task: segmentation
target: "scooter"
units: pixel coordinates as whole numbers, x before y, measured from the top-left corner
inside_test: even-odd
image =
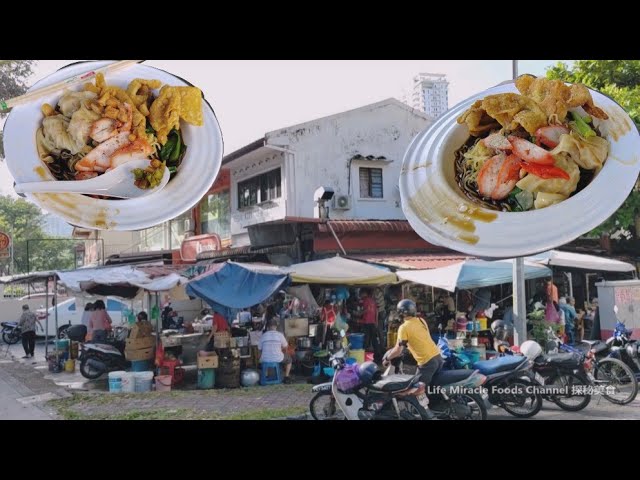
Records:
[[[84,343],[87,331],[86,326],[82,325],[76,325],[71,327],[67,330],[68,338],[73,341],[82,342],[81,351],[79,358],[80,364],[80,372],[85,378],[93,380],[98,378],[105,373],[112,371],[123,370],[129,367],[130,363],[125,359],[124,350],[128,333],[128,329],[121,327],[115,327],[114,336],[105,343]]]
[[[0,326],[2,326],[2,337],[3,341],[9,345],[17,344],[21,338],[22,332],[17,322],[1,322]]]
[[[314,386],[311,391],[316,392],[310,403],[310,413],[315,420],[333,420],[337,419],[358,420],[424,420],[433,417],[425,410],[428,403],[424,383],[419,381],[419,375],[392,375],[380,378],[381,374],[377,372],[371,382],[367,383],[358,377],[358,365],[346,365],[348,348],[343,347],[331,356],[330,361],[335,371],[332,381]],[[344,329],[340,333],[344,338]]]

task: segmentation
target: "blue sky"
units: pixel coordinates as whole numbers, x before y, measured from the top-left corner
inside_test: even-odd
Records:
[[[511,60],[493,61],[432,61],[418,60],[384,61],[176,61],[147,60],[148,64],[162,68],[183,77],[201,88],[216,112],[225,139],[225,153],[231,152],[263,136],[266,132],[355,108],[390,97],[400,98],[410,89],[413,76],[420,72],[445,73],[449,81],[449,107],[472,95],[512,77],[512,64]],[[75,60],[39,60],[33,79],[33,83]],[[519,73],[543,74],[548,66],[555,64],[557,60],[537,60],[533,61],[518,61]],[[13,194],[13,182],[5,165],[0,164],[0,194]]]

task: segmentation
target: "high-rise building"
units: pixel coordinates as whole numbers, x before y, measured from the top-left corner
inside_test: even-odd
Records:
[[[414,77],[412,94],[411,99],[411,106],[416,109],[424,112],[430,117],[435,119],[448,110],[448,87],[449,83],[446,79],[446,75],[442,74],[420,73]]]

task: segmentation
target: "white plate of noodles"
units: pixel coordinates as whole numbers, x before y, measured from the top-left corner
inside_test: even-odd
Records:
[[[11,112],[4,126],[4,142],[7,165],[16,183],[83,179],[91,178],[132,159],[147,158],[166,163],[172,175],[166,187],[147,196],[124,200],[92,197],[78,194],[26,194],[30,201],[73,225],[90,229],[127,231],[144,229],[175,218],[191,208],[204,196],[219,173],[223,152],[222,134],[214,112],[199,90],[175,75],[143,64],[137,64],[126,69],[107,74],[102,85],[98,79],[89,86],[75,86],[68,90],[15,108]],[[35,84],[31,91],[107,65],[109,61],[73,63]],[[153,176],[151,165],[148,176],[141,171],[140,186],[148,189]],[[152,81],[133,83],[137,78]]]
[[[598,92],[578,86],[531,78],[513,83],[496,86],[459,103],[413,140],[406,152],[399,181],[403,212],[416,232],[431,243],[480,257],[505,258],[530,255],[566,244],[601,224],[617,210],[631,192],[640,171],[640,135],[631,118],[615,101]]]

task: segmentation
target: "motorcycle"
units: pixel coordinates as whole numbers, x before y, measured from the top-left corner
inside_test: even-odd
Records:
[[[582,360],[586,373],[594,392],[600,394],[606,399],[615,404],[624,405],[630,403],[636,398],[638,391],[638,377],[629,364],[621,358],[625,358],[634,367],[633,356],[635,352],[637,362],[638,347],[637,342],[632,342],[628,339],[629,333],[623,323],[618,322],[614,335],[605,342],[599,341],[585,341],[575,346],[566,344],[549,328],[548,336],[553,340],[555,350],[576,355]],[[617,306],[613,309],[617,312]]]
[[[85,343],[87,330],[85,325],[74,325],[67,330],[68,338],[73,341],[77,341],[82,343],[79,357],[80,367],[80,372],[85,378],[93,380],[108,372],[127,369],[131,364],[125,358],[124,351],[128,334],[128,329],[124,327],[115,327],[113,336],[107,339],[106,343]]]
[[[438,346],[445,361],[443,369],[452,370],[471,367],[487,377],[483,387],[488,393],[488,400],[491,405],[502,408],[510,414],[519,418],[529,418],[534,416],[542,409],[542,398],[536,390],[536,383],[533,378],[532,365],[528,358],[521,356],[505,356],[476,362],[471,366],[467,360],[449,349],[448,343],[441,332]]]
[[[2,326],[2,339],[6,344],[11,345],[18,343],[20,341],[22,334],[21,328],[18,326],[18,322],[1,322],[0,326]]]
[[[380,378],[377,371],[371,382],[364,382],[358,378],[358,365],[346,365],[347,348],[342,347],[330,357],[330,362],[335,372],[332,381],[314,386],[311,390],[317,394],[311,399],[309,408],[313,418],[317,420],[332,420],[336,419],[359,420],[423,420],[432,418],[426,409],[428,403],[424,383],[419,381],[419,375],[391,375]],[[340,336],[345,337],[343,329]]]

